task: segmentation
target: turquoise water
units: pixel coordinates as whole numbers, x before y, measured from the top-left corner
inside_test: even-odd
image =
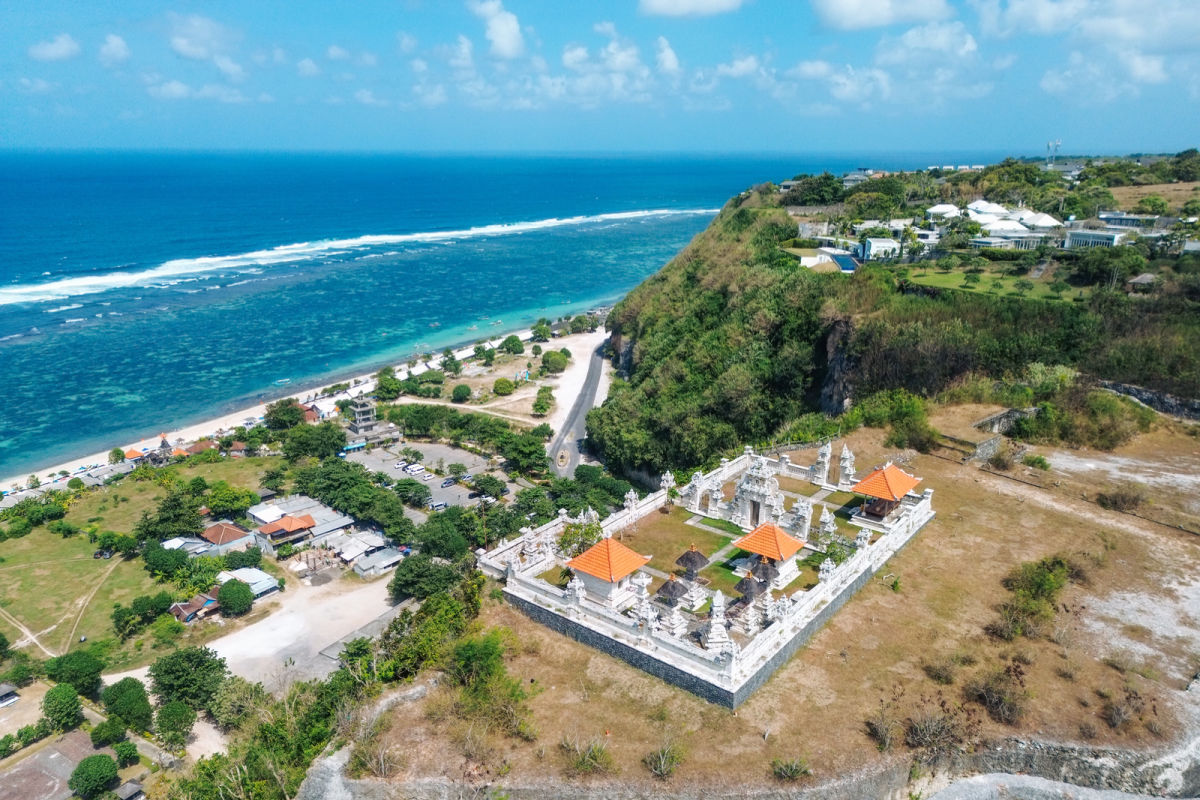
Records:
[[[922,154],[890,158],[607,158],[173,154],[8,154],[0,155],[0,371],[5,383],[0,418],[0,475],[21,473],[124,443],[420,352],[471,341],[615,300],[664,264],[705,225],[729,196],[754,183],[827,167],[839,172],[866,163],[879,167],[915,167],[938,161]]]

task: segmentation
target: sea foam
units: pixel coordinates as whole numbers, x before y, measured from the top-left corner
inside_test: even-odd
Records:
[[[245,268],[308,261],[318,258],[372,247],[414,243],[449,243],[467,239],[510,235],[555,228],[613,221],[624,221],[655,217],[716,214],[720,209],[653,209],[545,219],[534,221],[493,224],[458,230],[417,232],[404,234],[377,234],[348,238],[296,243],[231,255],[169,260],[151,269],[76,276],[47,282],[0,287],[0,304],[50,302],[132,286],[175,285],[185,276],[225,269],[241,270]]]

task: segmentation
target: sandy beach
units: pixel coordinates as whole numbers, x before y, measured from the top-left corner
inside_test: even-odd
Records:
[[[556,407],[547,422],[554,428],[561,424],[584,383],[587,369],[587,356],[607,337],[602,327],[595,332],[565,336],[554,340],[556,345],[570,349],[573,357],[568,368],[558,379],[556,390]],[[236,428],[250,419],[259,419],[265,412],[267,403],[260,403],[183,427],[176,427],[164,419],[161,432],[173,446],[178,442],[191,442]],[[137,451],[159,447],[160,435],[155,435],[130,442],[115,442],[106,450],[70,460],[35,472],[44,486],[58,482],[64,483],[75,473],[106,463],[112,447]],[[352,387],[344,397],[374,390],[374,372],[359,374],[341,381],[351,383]],[[25,488],[28,474],[8,476],[0,480],[0,487],[13,491]],[[532,331],[526,329],[501,333],[489,342],[493,348],[513,332],[526,342],[532,337]],[[301,402],[311,398],[320,390],[312,387],[287,395]],[[456,358],[463,359],[473,356],[474,343],[454,350]],[[411,370],[415,375],[436,368],[435,364],[423,363]],[[607,394],[608,376],[602,378],[600,398]],[[397,373],[403,375],[410,370],[406,364],[396,364]],[[62,470],[68,472],[68,477],[57,477]]]

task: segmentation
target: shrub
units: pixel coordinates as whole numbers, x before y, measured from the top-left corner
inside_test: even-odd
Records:
[[[967,698],[981,704],[992,719],[1003,724],[1015,725],[1027,714],[1029,694],[1024,687],[1024,673],[1020,664],[1015,662],[1004,668],[995,670],[970,682],[965,691]]]
[[[988,465],[997,470],[1006,471],[1012,468],[1014,461],[1012,451],[1006,446],[1001,446],[988,460]]]
[[[650,772],[657,778],[664,781],[670,778],[678,767],[683,763],[683,752],[679,746],[672,742],[670,742],[646,755],[643,759],[643,763]]]
[[[923,696],[904,724],[905,743],[910,747],[921,750],[924,760],[933,760],[972,740],[978,731],[978,721],[970,711],[950,702],[939,693],[934,696]]]
[[[1145,502],[1146,496],[1142,487],[1134,485],[1128,485],[1098,494],[1097,502],[1102,508],[1124,512],[1134,511]]]
[[[130,741],[118,741],[113,746],[119,766],[124,767],[137,762],[139,757],[136,745]]]
[[[90,733],[90,737],[94,747],[99,748],[122,741],[126,738],[126,727],[120,720],[114,717],[95,725]]]
[[[1145,706],[1144,700],[1136,690],[1127,684],[1123,688],[1123,694],[1121,698],[1112,697],[1105,702],[1100,715],[1113,730],[1120,730],[1127,726],[1131,721],[1139,717],[1144,710]]]
[[[926,675],[937,684],[948,685],[953,684],[958,665],[950,659],[943,659],[941,660],[924,664],[922,668]]]
[[[1022,459],[1022,463],[1026,466],[1042,470],[1050,470],[1050,465],[1047,459],[1043,456],[1035,454],[1029,454]]]
[[[774,777],[779,780],[793,783],[803,777],[811,775],[812,771],[806,760],[802,758],[784,759],[775,758],[771,762],[771,770]]]
[[[167,747],[178,749],[184,746],[196,720],[196,712],[185,703],[177,700],[166,703],[156,713],[155,730],[158,737]]]
[[[452,401],[456,403],[466,403],[471,397],[471,390],[469,386],[465,384],[457,384],[452,391]]]
[[[614,763],[606,742],[597,738],[582,742],[576,739],[564,737],[560,744],[560,750],[565,754],[567,761],[567,769],[569,773],[575,776],[611,773],[614,769]]]
[[[118,773],[117,763],[109,755],[98,754],[84,758],[78,763],[68,782],[69,788],[82,798],[88,799],[97,796],[107,789],[116,781]]]
[[[497,378],[493,385],[493,391],[496,395],[503,396],[511,395],[515,390],[515,385],[512,380],[505,378]]]

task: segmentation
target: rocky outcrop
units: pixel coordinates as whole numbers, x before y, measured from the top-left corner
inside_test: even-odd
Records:
[[[854,368],[853,360],[848,351],[852,329],[849,320],[837,320],[832,325],[825,339],[826,359],[825,374],[820,393],[819,406],[822,412],[831,415],[839,415],[849,407],[853,391],[852,379]]]
[[[1156,391],[1132,385],[1100,380],[1099,385],[1106,389],[1132,398],[1158,412],[1185,419],[1200,420],[1200,400],[1180,398],[1168,393]]]

